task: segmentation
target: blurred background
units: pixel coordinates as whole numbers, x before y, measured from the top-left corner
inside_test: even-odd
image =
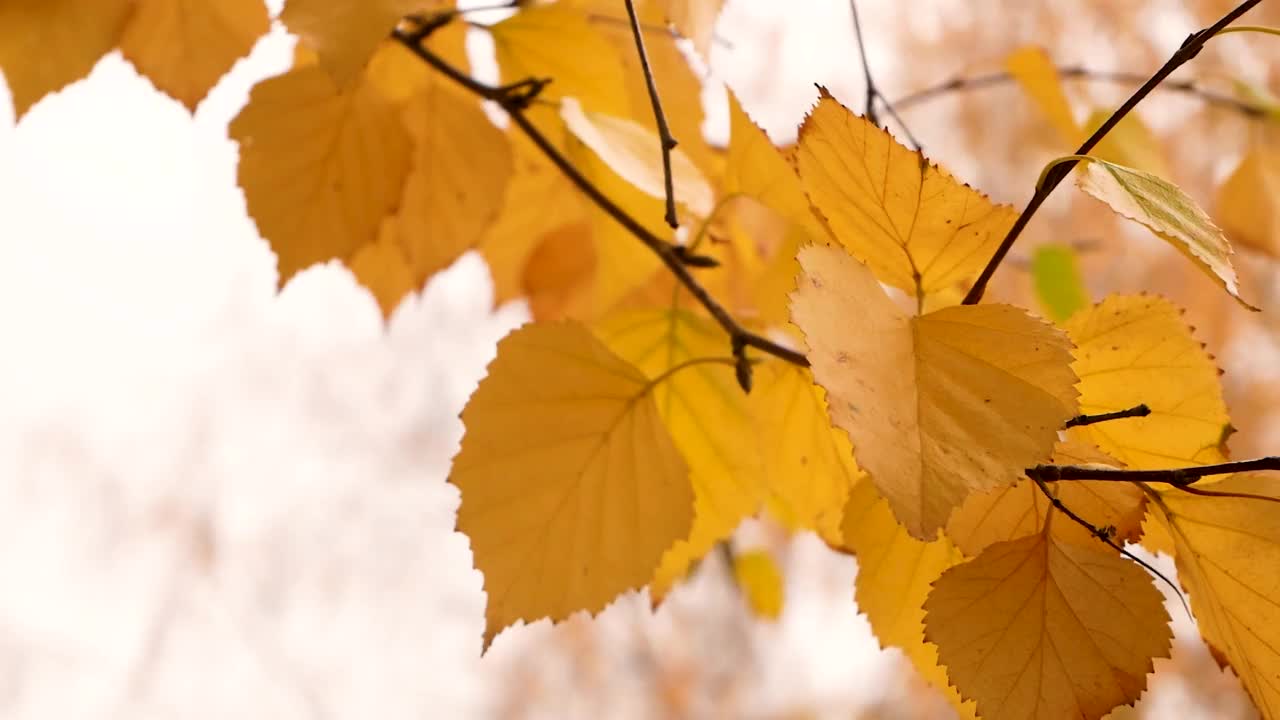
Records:
[[[375,300],[337,263],[306,270],[277,295],[274,257],[248,217],[235,179],[236,149],[225,132],[254,82],[288,68],[293,41],[278,25],[192,115],[150,87],[116,52],[103,59],[89,78],[41,101],[16,128],[6,93],[0,89],[0,585],[0,718],[472,718],[934,718],[952,713],[894,650],[881,650],[851,601],[855,564],[808,535],[787,539],[754,522],[739,531],[742,544],[766,546],[785,572],[785,608],[777,621],[754,619],[716,556],[655,612],[644,594],[626,594],[597,618],[512,628],[481,657],[484,597],[465,538],[452,532],[458,494],[444,481],[462,429],[458,415],[503,334],[528,318],[520,302],[495,308],[485,262],[471,253],[399,308],[385,327]],[[888,98],[901,98],[952,79],[1000,72],[1007,53],[1026,44],[1042,45],[1058,65],[1148,75],[1191,33],[1235,5],[1224,0],[860,0],[871,70]],[[1034,307],[1026,258],[1041,243],[1073,245],[1095,300],[1107,292],[1158,291],[1181,305],[1220,364],[1234,424],[1233,457],[1280,452],[1280,283],[1264,244],[1278,241],[1271,216],[1236,258],[1245,296],[1267,310],[1251,316],[1170,248],[1064,186],[1031,226],[988,295]],[[707,136],[727,138],[726,83],[778,143],[788,143],[821,84],[855,108],[865,93],[847,0],[728,0],[706,65]],[[1044,162],[1070,151],[1012,82],[997,82],[980,89],[941,92],[897,108],[930,157],[1001,202],[1024,203]],[[1276,142],[1265,120],[1193,94],[1159,91],[1138,109],[1171,178],[1213,212],[1222,185],[1247,151]],[[1133,717],[1246,718],[1255,716],[1235,679],[1212,661],[1182,608],[1174,602],[1175,646]],[[1215,41],[1180,75],[1215,93],[1257,104],[1277,82],[1275,39],[1237,35]],[[1066,82],[1077,117],[1116,107],[1133,85],[1080,77]],[[1246,20],[1280,25],[1280,5],[1266,2]],[[482,61],[488,37],[476,29],[472,51]]]

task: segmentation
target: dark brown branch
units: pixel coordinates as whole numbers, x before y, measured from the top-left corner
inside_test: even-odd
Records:
[[[1075,155],[1086,155],[1126,116],[1173,72],[1199,54],[1205,43],[1223,29],[1261,2],[1263,0],[1246,0],[1211,26],[1189,35],[1177,51],[1076,150]],[[975,304],[981,300],[991,276],[1041,205],[1077,164],[1079,160],[1068,160],[1057,165],[1048,172],[1028,203],[994,253],[963,301],[967,305]]]
[[[878,89],[870,69],[865,43],[857,7],[857,0],[849,0],[850,8],[855,36],[859,51],[860,59],[863,70],[866,91],[865,95],[864,116],[874,124],[880,125],[876,110],[876,102],[880,101],[888,113],[902,130],[913,149],[920,150],[921,145],[898,114],[893,105]]]
[[[955,92],[981,89],[1013,82],[1015,77],[1009,72],[997,72],[989,74],[955,78],[901,97],[892,104],[902,111]],[[1156,89],[1163,91],[1179,92],[1195,96],[1207,103],[1236,111],[1250,117],[1260,117],[1265,115],[1265,109],[1230,96],[1200,87],[1194,80],[1167,80]],[[1128,85],[1138,85],[1148,80],[1147,76],[1131,72],[1094,70],[1080,66],[1063,66],[1054,68],[1061,78],[1098,82],[1105,82]]]
[[[1041,465],[1025,470],[1027,476],[1038,481],[1052,482],[1062,480],[1085,480],[1160,483],[1175,486],[1188,486],[1205,477],[1259,470],[1280,470],[1280,456],[1269,456],[1249,460],[1162,470],[1134,470],[1066,465]]]
[[[479,97],[494,102],[508,114],[512,121],[567,178],[596,205],[654,252],[668,269],[729,335],[738,367],[739,380],[745,390],[749,389],[750,364],[744,348],[752,347],[799,366],[807,367],[809,363],[803,353],[787,348],[746,330],[710,294],[693,276],[676,246],[656,236],[603,193],[592,181],[583,175],[526,116],[525,110],[549,80],[545,79],[529,79],[507,85],[493,86],[478,81],[449,64],[419,42],[421,36],[414,32],[398,29],[393,32],[393,37],[431,67]]]
[[[1093,415],[1081,415],[1071,418],[1065,423],[1064,428],[1084,426],[1113,420],[1136,417],[1144,417],[1151,414],[1150,408],[1143,403],[1134,407],[1118,411]]]
[[[672,229],[678,228],[679,223],[676,211],[671,160],[671,151],[675,149],[678,143],[670,130],[661,102],[646,49],[640,22],[632,0],[624,0],[629,17],[631,28],[646,84],[660,141],[663,170],[666,208],[665,220]]]

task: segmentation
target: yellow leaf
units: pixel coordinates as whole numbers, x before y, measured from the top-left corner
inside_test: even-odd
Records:
[[[1280,151],[1269,147],[1259,147],[1247,154],[1218,191],[1216,210],[1226,232],[1237,243],[1264,252],[1273,257],[1280,257]]]
[[[733,555],[733,571],[737,585],[744,594],[748,605],[757,616],[769,619],[777,619],[782,612],[784,601],[784,584],[781,572],[768,552],[761,550],[757,550]]]
[[[478,100],[447,90],[438,82],[431,82],[410,100],[402,117],[413,141],[412,165],[404,186],[398,218],[398,238],[417,278],[423,279],[453,263],[463,252],[480,244],[485,230],[496,218],[502,208],[506,186],[513,170],[512,154],[505,134],[489,121]]]
[[[1016,485],[970,495],[951,517],[945,532],[967,556],[975,556],[994,543],[1012,540],[1044,530],[1051,504],[1032,480],[1023,478]],[[1116,543],[1136,540],[1140,534],[1144,511],[1144,496],[1139,487],[1126,483],[1095,481],[1071,481],[1052,484],[1052,490],[1067,508],[1099,529],[1113,528]],[[1077,465],[1087,464],[1118,465],[1115,461],[1079,443],[1064,443],[1055,448],[1053,463]],[[1097,542],[1086,529],[1064,517],[1059,517],[1051,529],[1065,541],[1089,543]]]
[[[1118,164],[1139,169],[1157,176],[1167,176],[1171,173],[1158,140],[1137,114],[1131,113],[1121,119],[1096,146],[1092,154],[1104,160]],[[1110,117],[1112,111],[1098,110],[1091,114],[1086,122],[1086,131],[1091,134]]]
[[[533,78],[553,78],[539,96],[544,99],[559,100],[565,97],[577,97],[585,110],[626,117],[630,114],[623,71],[615,47],[589,24],[584,12],[564,1],[551,4],[522,6],[516,14],[490,27],[502,81],[507,84]]]
[[[617,174],[651,197],[665,200],[665,175],[660,142],[657,135],[631,120],[601,113],[585,112],[576,98],[566,97],[561,100],[561,116],[567,128]],[[671,162],[674,197],[697,216],[708,217],[715,202],[713,189],[696,166],[678,146],[671,153]]]
[[[775,211],[788,221],[800,226],[815,240],[825,238],[826,232],[813,213],[798,176],[764,131],[758,127],[743,109],[733,93],[729,91],[730,138],[724,180],[724,193],[749,196]]]
[[[44,96],[86,76],[102,56],[116,46],[133,5],[133,0],[6,0],[0,3],[0,66],[12,95],[16,119],[20,120],[30,107]]]
[[[361,246],[374,241],[380,220],[397,205],[407,170],[410,142],[395,110],[370,83],[361,83],[340,94],[324,70],[312,64],[263,81],[251,90],[249,101],[230,125],[229,133],[240,145],[238,180],[245,193],[247,206],[260,231],[277,254],[280,284],[310,264],[349,256]]]
[[[990,546],[974,559],[946,571],[936,582],[925,604],[925,637],[938,645],[939,657],[963,696],[977,700],[977,712],[985,718],[1101,718],[1114,707],[1135,702],[1145,687],[1154,657],[1168,657],[1171,634],[1161,596],[1144,570],[1098,542],[1088,546],[1064,541],[1056,533],[1046,532]],[[1054,515],[1050,524],[1070,521],[1062,515]]]
[[[798,155],[799,170],[804,189],[834,233],[882,281],[918,297],[942,291],[975,278],[1016,219],[1013,207],[992,204],[987,198],[897,142],[885,131],[851,112],[824,91],[822,97],[801,128]]]
[[[851,487],[861,473],[855,462],[847,436],[843,431],[831,427],[822,389],[815,385],[809,370],[781,362],[770,362],[755,368],[754,387],[748,399],[763,460],[768,492],[764,503],[771,516],[786,528],[793,530],[812,530],[831,544],[839,544],[841,514]]]
[[[454,4],[448,0],[287,0],[280,17],[290,32],[299,36],[300,42],[316,52],[322,65],[340,89],[353,83],[370,59],[379,43],[391,33],[400,18],[411,13],[444,9]]]
[[[1024,46],[1005,57],[1005,67],[1058,133],[1061,139],[1068,145],[1076,145],[1082,132],[1075,119],[1055,67],[1047,52],[1042,47]]]
[[[666,553],[650,589],[655,600],[660,600],[675,582],[684,577],[691,563],[701,558],[719,541],[729,536],[745,517],[755,514],[765,497],[766,487],[762,471],[761,448],[755,437],[746,397],[737,384],[732,366],[725,364],[697,364],[676,371],[651,393],[659,411],[689,467],[695,498],[695,516],[690,533]],[[614,352],[652,377],[697,358],[728,357],[729,347],[726,335],[710,321],[682,310],[618,312],[604,319],[596,330],[600,337]]]
[[[1251,310],[1260,310],[1240,297],[1236,275],[1229,259],[1233,252],[1222,232],[1194,201],[1173,184],[1147,172],[1090,157],[1081,159],[1076,182],[1082,190],[1106,204],[1118,214],[1145,226],[1159,237],[1172,245],[1210,275],[1242,305]]]
[[[665,14],[667,20],[679,33],[692,42],[696,50],[704,57],[709,57],[711,44],[714,38],[714,30],[725,0],[659,0],[666,8]]]
[[[193,112],[199,102],[236,61],[248,54],[259,37],[269,30],[269,18],[263,0],[224,0],[220,2],[201,0],[137,0],[134,12],[120,41],[120,49],[129,60],[162,91],[176,99]]]
[[[1109,296],[1097,305],[1076,313],[1065,327],[1077,349],[1073,368],[1080,379],[1080,413],[1095,414],[1117,411],[1145,403],[1151,410],[1150,416],[1109,421],[1072,429],[1071,435],[1085,439],[1131,467],[1154,469],[1219,462],[1224,459],[1219,447],[1229,421],[1215,364],[1181,318],[1181,311],[1166,300],[1152,296]]]
[[[381,308],[384,318],[389,318],[402,299],[421,286],[396,240],[396,227],[394,219],[388,218],[383,221],[377,240],[358,249],[348,263],[350,269],[360,283],[371,292]]]
[[[857,555],[858,568],[855,597],[859,609],[866,617],[882,647],[899,647],[924,678],[943,692],[962,717],[974,718],[974,702],[964,702],[950,684],[945,671],[938,663],[937,647],[924,638],[924,611],[922,606],[934,581],[948,568],[962,561],[961,553],[943,536],[924,543],[914,538],[895,519],[892,511],[870,483],[860,482],[852,489],[842,522],[843,546]]]
[[[449,479],[461,490],[457,529],[467,535],[488,596],[485,644],[510,623],[548,617],[557,622],[580,610],[596,613],[621,592],[646,584],[665,549],[689,532],[693,503],[686,467],[659,416],[650,380],[633,366],[611,352],[578,323],[526,325],[500,341],[496,358],[462,413],[465,433]]]
[[[971,492],[1011,485],[1021,477],[1023,469],[1046,459],[1064,422],[1074,414],[1076,376],[1070,371],[1070,343],[1061,332],[1015,307],[1000,305],[953,306],[919,317],[908,316],[889,299],[869,269],[838,248],[811,246],[799,252],[803,272],[792,298],[792,319],[804,331],[815,378],[827,391],[833,423],[849,432],[858,460],[907,529],[918,539],[931,539],[953,510]]]
[[[1216,492],[1246,493],[1272,499],[1205,497],[1174,490],[1161,493],[1156,505],[1161,511],[1157,514],[1172,536],[1179,579],[1188,592],[1199,630],[1210,645],[1225,656],[1265,718],[1280,718],[1280,594],[1280,487],[1276,473],[1238,474],[1203,488]]]
[[[537,247],[529,257],[523,273],[523,293],[527,298],[532,316],[537,319],[559,318],[573,302],[594,270],[595,256],[592,248],[590,226],[584,222],[565,224],[543,235]]]

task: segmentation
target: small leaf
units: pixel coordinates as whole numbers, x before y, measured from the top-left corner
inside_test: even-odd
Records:
[[[1146,404],[1152,414],[1073,428],[1069,433],[1091,443],[1132,468],[1154,469],[1219,462],[1225,459],[1219,446],[1229,420],[1216,365],[1182,319],[1180,310],[1162,298],[1151,296],[1111,296],[1091,308],[1075,314],[1065,327],[1077,348],[1073,368],[1080,379],[1080,413],[1101,414]]]
[[[686,467],[658,413],[649,379],[633,366],[612,353],[578,323],[526,325],[500,341],[497,356],[461,415],[466,431],[449,479],[461,492],[457,528],[468,536],[487,594],[485,644],[510,623],[548,617],[557,622],[580,610],[596,613],[621,592],[647,584],[664,550],[690,530],[693,502]]]
[[[1026,467],[1048,459],[1059,429],[1074,413],[1076,377],[1069,367],[1071,345],[1063,333],[1009,305],[954,306],[919,317],[909,317],[890,300],[868,268],[840,249],[812,245],[799,253],[803,272],[792,298],[792,319],[804,331],[815,378],[827,391],[832,421],[850,434],[858,460],[913,536],[928,541],[945,523],[950,513],[970,492],[1015,484]]]
[[[660,141],[657,135],[632,120],[586,111],[575,98],[567,97],[561,100],[561,116],[569,130],[616,173],[651,197],[665,199],[665,180]],[[715,202],[713,190],[696,165],[677,147],[671,153],[673,187],[675,199],[699,217],[707,217],[711,212]]]
[[[134,4],[132,0],[7,0],[0,3],[0,69],[10,90],[17,120],[21,120],[32,105],[46,95],[86,76],[102,56],[116,46]]]
[[[851,112],[824,91],[818,103],[801,126],[797,160],[804,189],[816,208],[823,214],[836,237],[882,281],[918,297],[937,293],[974,279],[1017,218],[1013,207],[992,204],[984,195],[963,184],[916,152],[897,143],[889,133]]]
[[[396,224],[394,218],[388,218],[383,221],[376,241],[357,250],[347,264],[359,282],[373,294],[385,318],[389,318],[404,297],[421,286],[402,251],[396,237]]]
[[[660,0],[659,4],[664,5],[666,20],[683,36],[691,41],[695,49],[706,59],[710,56],[711,43],[714,37],[714,30],[725,0]]]
[[[1274,258],[1280,257],[1280,151],[1272,147],[1259,147],[1248,153],[1219,189],[1216,206],[1216,216],[1220,218],[1224,229],[1234,242],[1268,254]]]
[[[1080,159],[1077,183],[1082,190],[1105,203],[1118,214],[1144,225],[1158,236],[1175,247],[1209,274],[1243,306],[1254,311],[1260,310],[1240,297],[1236,274],[1230,260],[1232,250],[1222,232],[1193,200],[1174,185],[1150,173],[1090,157]]]
[[[338,87],[345,88],[355,81],[381,41],[389,35],[401,17],[414,12],[425,12],[447,8],[453,4],[450,0],[287,0],[280,17],[289,31],[299,36],[301,43],[316,52],[322,65]]]
[[[122,53],[162,91],[176,99],[193,112],[198,104],[235,62],[249,53],[259,37],[269,30],[269,16],[262,0],[223,0],[216,2],[201,0],[137,0],[136,7],[120,42]]]
[[[1070,145],[1077,145],[1082,131],[1072,112],[1056,68],[1045,49],[1037,46],[1025,46],[1009,54],[1005,59],[1005,68],[1014,78],[1023,91],[1029,96],[1059,134],[1061,140]]]
[[[1187,590],[1200,632],[1212,648],[1224,655],[1265,718],[1280,718],[1280,622],[1280,484],[1280,475],[1271,472],[1235,475],[1203,487],[1214,492],[1246,493],[1271,499],[1205,497],[1173,490],[1160,494],[1158,517],[1172,536],[1179,579]]]
[[[1080,275],[1074,250],[1067,245],[1041,245],[1033,251],[1031,259],[1031,273],[1036,296],[1049,318],[1060,323],[1066,321],[1076,312],[1090,304],[1089,298]]]
[[[1077,545],[1046,532],[990,546],[974,559],[950,569],[938,579],[924,606],[926,638],[937,644],[941,661],[963,696],[977,700],[978,713],[989,720],[1005,718],[1101,718],[1114,707],[1135,702],[1145,687],[1155,657],[1168,657],[1171,635],[1162,599],[1144,570],[1100,543]],[[1052,523],[1069,521],[1055,514]]]
[[[755,550],[733,555],[733,573],[738,586],[744,594],[748,605],[757,616],[775,621],[781,614],[784,603],[784,583],[781,571],[769,553],[762,550]]]
[[[256,84],[247,104],[230,124],[229,133],[241,146],[237,180],[244,191],[249,212],[276,253],[281,284],[308,265],[336,258],[346,259],[360,247],[374,241],[381,219],[397,205],[408,166],[409,140],[392,105],[383,98],[375,86],[363,82],[340,94],[327,74],[316,65],[307,65]]]

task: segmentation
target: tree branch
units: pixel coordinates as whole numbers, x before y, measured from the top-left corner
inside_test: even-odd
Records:
[[[869,64],[857,6],[857,0],[849,0],[854,30],[864,76],[866,90],[864,110],[864,114],[873,124],[880,125],[875,106],[877,99],[882,103],[886,111],[900,127],[912,147],[917,151],[921,149],[921,145],[898,114],[893,105],[879,90],[873,78]]]
[[[671,159],[671,151],[676,148],[678,142],[671,132],[663,109],[644,42],[641,26],[632,0],[624,0],[647,88],[660,141],[664,178],[666,209],[665,220],[673,230],[679,226],[675,203]]]
[[[1263,0],[1246,0],[1211,26],[1189,35],[1177,51],[1086,140],[1074,154],[1086,155],[1142,100],[1176,70],[1199,54],[1206,42]],[[1074,167],[1078,161],[1069,161],[1055,167],[1045,178],[996,250],[964,299],[962,304],[971,305],[980,302],[992,275],[1037,210]]]
[[[1042,464],[1026,470],[1026,475],[1034,480],[1048,482],[1081,480],[1160,483],[1180,487],[1188,486],[1208,476],[1260,470],[1280,470],[1280,456],[1268,456],[1255,459],[1181,468],[1154,470],[1131,470],[1114,468]]]
[[[1150,415],[1151,411],[1147,405],[1140,404],[1134,407],[1118,411],[1093,415],[1079,415],[1068,420],[1064,425],[1064,429],[1073,427],[1084,426],[1107,421],[1135,417],[1144,417]]]
[[[744,390],[750,390],[751,365],[744,349],[752,347],[796,365],[806,367],[810,364],[804,354],[778,344],[744,329],[692,275],[683,258],[687,255],[676,246],[658,237],[609,198],[589,179],[580,172],[528,118],[525,111],[534,98],[551,80],[531,78],[507,85],[494,86],[480,82],[454,67],[420,43],[424,35],[417,29],[407,31],[397,28],[391,36],[430,66],[480,98],[494,102],[508,114],[512,121],[567,178],[597,206],[648,247],[729,335],[735,359],[738,378]]]

